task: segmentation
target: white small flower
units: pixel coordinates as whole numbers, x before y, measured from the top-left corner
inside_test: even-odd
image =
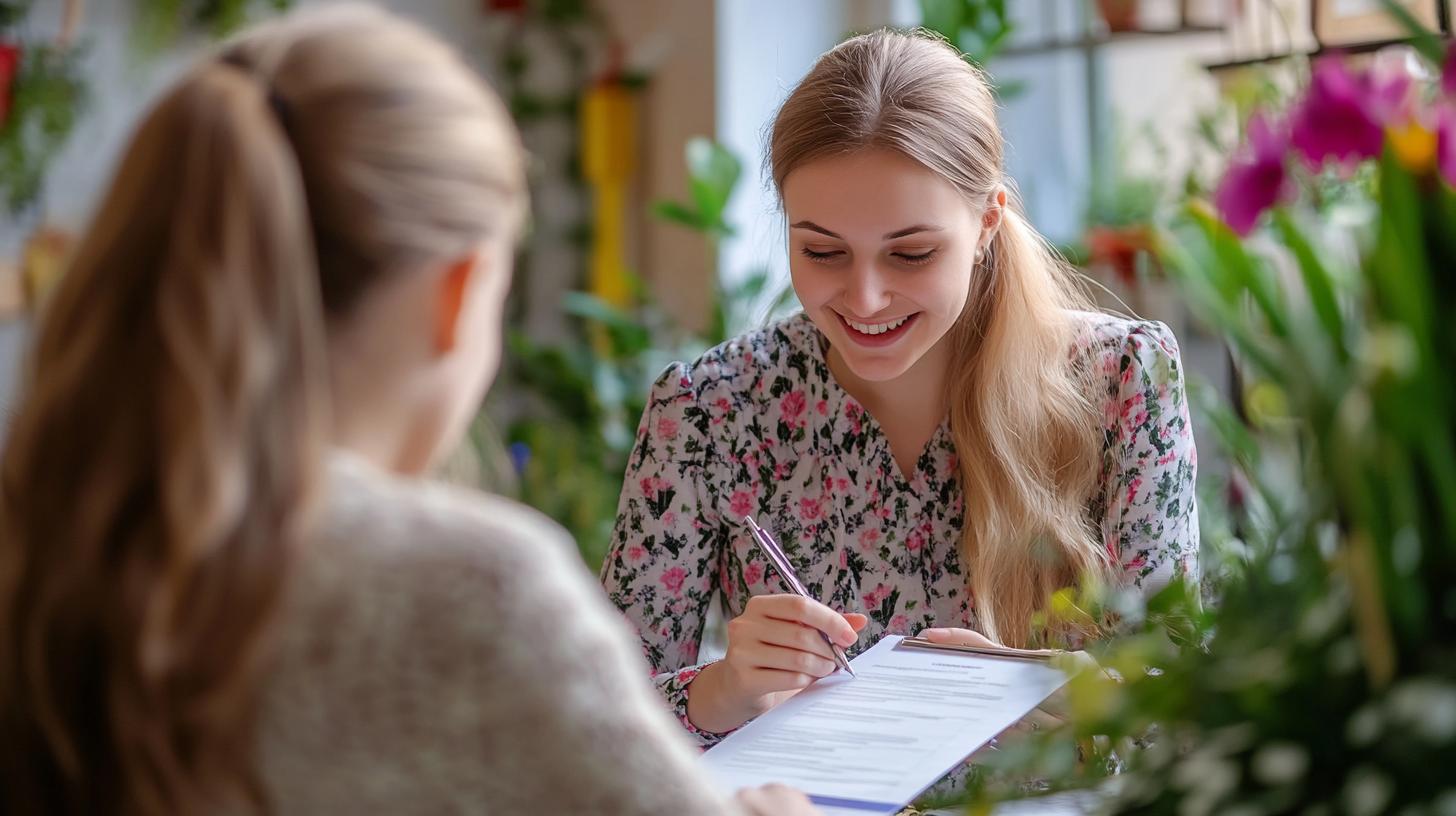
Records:
[[[1396,534],[1392,543],[1392,561],[1396,570],[1403,575],[1413,575],[1420,563],[1421,547],[1419,539],[1413,528],[1405,527]]]
[[[1344,791],[1345,811],[1352,816],[1374,816],[1382,812],[1394,791],[1393,784],[1385,775],[1370,767],[1361,767],[1352,772],[1347,780]]]
[[[1393,717],[1408,723],[1412,731],[1434,744],[1445,744],[1456,736],[1456,687],[1433,680],[1414,680],[1403,683],[1391,693],[1388,704]]]
[[[1378,710],[1370,705],[1365,705],[1351,716],[1347,723],[1346,732],[1347,740],[1352,746],[1361,747],[1371,744],[1380,734],[1384,726],[1383,718]]]
[[[1292,784],[1301,778],[1309,767],[1309,755],[1303,747],[1291,742],[1275,742],[1260,748],[1253,756],[1251,761],[1253,776],[1259,781],[1269,786],[1274,787]]]
[[[1322,640],[1339,624],[1343,617],[1344,604],[1339,596],[1331,596],[1311,606],[1302,617],[1298,629],[1299,635],[1306,640],[1315,641]]]

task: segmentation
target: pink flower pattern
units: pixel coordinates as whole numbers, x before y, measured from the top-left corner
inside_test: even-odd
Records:
[[[699,647],[709,606],[721,597],[729,617],[741,614],[751,595],[785,591],[777,571],[767,567],[740,520],[750,514],[776,535],[809,591],[829,606],[871,617],[854,654],[888,632],[913,633],[930,626],[977,626],[958,549],[963,508],[951,435],[945,424],[935,433],[908,479],[900,474],[876,420],[832,379],[824,360],[824,337],[800,314],[771,327],[728,341],[690,364],[674,364],[654,386],[629,465],[612,542],[602,573],[603,587],[636,628],[660,690],[686,729],[706,745],[722,736],[698,731],[686,717],[687,689],[701,667]],[[1164,325],[1091,314],[1076,350],[1105,380],[1095,398],[1102,406],[1104,451],[1101,487],[1088,503],[1088,517],[1099,521],[1110,553],[1123,564],[1126,584],[1152,593],[1176,573],[1197,577],[1198,526],[1194,499],[1195,455],[1176,341]]]

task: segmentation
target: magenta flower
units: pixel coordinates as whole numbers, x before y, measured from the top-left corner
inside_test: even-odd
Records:
[[[1379,78],[1368,72],[1354,74],[1337,58],[1323,58],[1315,64],[1311,84],[1306,94],[1291,113],[1291,142],[1312,170],[1318,170],[1329,160],[1352,164],[1379,156],[1384,142],[1384,127],[1404,110],[1410,83],[1409,76],[1395,75]]]
[[[1453,42],[1448,48],[1441,79],[1441,87],[1445,95],[1452,98],[1456,98],[1456,42]]]
[[[1437,166],[1441,175],[1449,184],[1456,186],[1456,103],[1440,105],[1436,111],[1437,153]]]
[[[1289,130],[1281,124],[1271,125],[1262,114],[1255,114],[1248,124],[1248,141],[1232,160],[1214,196],[1214,203],[1222,219],[1239,235],[1246,236],[1251,232],[1263,212],[1288,196],[1292,190],[1286,170],[1285,157],[1289,144]]]

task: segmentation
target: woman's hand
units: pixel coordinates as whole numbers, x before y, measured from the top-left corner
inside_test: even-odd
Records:
[[[781,784],[772,784],[760,787],[740,789],[735,797],[735,801],[746,811],[754,816],[814,816],[821,813],[802,792]]]
[[[1027,732],[1054,728],[1061,725],[1068,717],[1066,694],[1067,687],[1063,685],[1007,732]],[[921,631],[920,636],[932,642],[1002,649],[1010,649],[972,630],[960,628],[934,628]],[[1055,650],[1033,650],[1011,649],[1029,654],[1065,654],[1077,665],[1076,672],[1099,668],[1099,663],[1086,651],[1062,652]]]
[[[821,636],[821,631],[843,649],[853,645],[868,619],[857,613],[841,614],[813,600],[795,595],[765,595],[751,597],[743,614],[728,622],[728,646],[726,658],[705,668],[688,687],[688,717],[697,728],[716,734],[733,730],[817,680],[837,670],[830,647]]]

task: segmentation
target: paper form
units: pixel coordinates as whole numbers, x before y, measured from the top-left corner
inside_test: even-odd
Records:
[[[996,735],[1022,718],[1066,681],[1066,675],[1046,663],[900,647],[901,636],[888,636],[852,661],[858,679],[841,673],[826,677],[743,727],[704,754],[703,761],[724,790],[779,782],[806,792],[827,814],[894,813]]]

